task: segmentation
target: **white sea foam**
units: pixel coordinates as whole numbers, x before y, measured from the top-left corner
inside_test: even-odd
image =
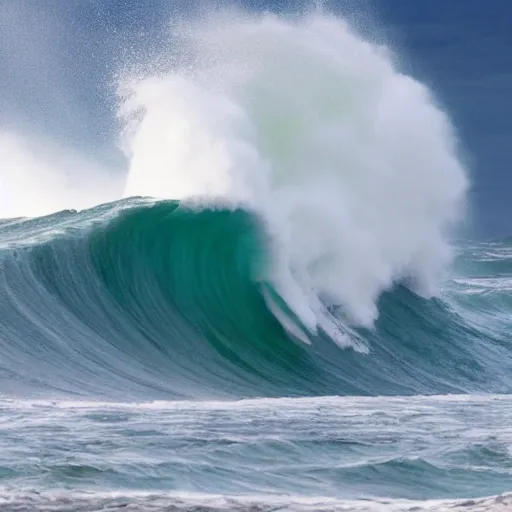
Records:
[[[28,489],[21,492],[13,492],[11,488],[0,489],[0,503],[6,512],[37,509],[53,512],[75,509],[87,512],[109,511],[148,512],[164,510],[183,511],[209,510],[213,512],[247,512],[251,511],[270,512],[275,510],[295,512],[455,512],[459,511],[470,512],[503,512],[509,510],[512,505],[512,498],[511,494],[471,500],[430,500],[420,501],[391,499],[341,500],[325,497],[304,497],[299,495],[283,496],[261,495],[248,495],[236,496],[194,493],[173,493],[125,492],[78,492],[62,491],[44,492]]]
[[[456,140],[448,118],[434,103],[427,88],[398,70],[388,50],[359,38],[344,21],[318,12],[300,19],[286,20],[272,15],[252,16],[229,13],[180,26],[177,54],[168,60],[187,64],[122,83],[120,116],[126,121],[123,144],[131,163],[125,196],[142,195],[179,199],[198,197],[227,200],[254,208],[265,218],[277,244],[272,279],[283,297],[309,330],[316,330],[319,325],[336,332],[336,326],[321,304],[327,302],[341,305],[348,319],[354,324],[371,325],[378,315],[376,303],[380,294],[398,281],[407,280],[419,293],[429,297],[437,292],[437,284],[452,256],[447,232],[462,217],[468,180],[457,156]]]

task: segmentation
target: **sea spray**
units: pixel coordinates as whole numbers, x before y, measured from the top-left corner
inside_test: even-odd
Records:
[[[293,21],[272,15],[244,15],[231,12],[184,24],[174,33],[178,41],[170,70],[122,81],[120,115],[125,121],[124,143],[130,163],[125,196],[143,195],[184,200],[200,197],[207,204],[219,200],[251,208],[264,218],[274,239],[275,261],[270,273],[279,293],[312,333],[319,327],[334,333],[340,329],[325,307],[334,304],[341,306],[345,318],[355,325],[371,326],[378,316],[377,301],[383,291],[402,281],[407,283],[427,298],[437,293],[437,284],[452,256],[448,237],[463,212],[468,181],[457,155],[457,143],[448,117],[435,104],[427,88],[399,71],[389,50],[360,38],[343,20],[318,12]]]

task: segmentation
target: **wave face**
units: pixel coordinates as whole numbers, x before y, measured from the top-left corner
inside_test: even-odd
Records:
[[[342,351],[322,328],[312,334],[281,298],[272,280],[268,235],[260,218],[244,209],[198,209],[173,201],[127,200],[83,212],[64,212],[44,218],[6,222],[1,229],[2,250],[1,261],[2,374],[3,388],[16,393],[35,392],[95,396],[189,398],[304,396],[338,394],[383,395],[481,391],[510,392],[510,350],[507,340],[510,331],[507,275],[511,258],[508,244],[499,244],[468,249],[457,260],[465,275],[450,282],[439,299],[426,300],[401,285],[383,295],[379,302],[380,317],[372,330],[347,326],[344,333],[354,345]],[[339,307],[329,306],[328,311],[333,318],[343,318]]]

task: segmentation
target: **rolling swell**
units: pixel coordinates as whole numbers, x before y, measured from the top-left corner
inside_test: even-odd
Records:
[[[374,329],[354,332],[368,346],[368,353],[339,347],[322,331],[310,335],[310,347],[291,336],[268,306],[269,290],[275,295],[267,275],[270,256],[269,241],[259,217],[241,209],[193,209],[171,201],[149,203],[134,199],[81,212],[63,212],[46,218],[5,223],[1,229],[1,300],[2,388],[15,395],[53,392],[58,395],[100,396],[129,398],[212,398],[276,396],[310,396],[332,394],[381,395],[510,390],[502,360],[509,350],[496,333],[494,338],[471,323],[445,301],[420,299],[402,285],[383,295],[379,303],[380,317]],[[344,313],[334,306],[330,312],[342,319]],[[283,304],[282,315],[297,322]]]

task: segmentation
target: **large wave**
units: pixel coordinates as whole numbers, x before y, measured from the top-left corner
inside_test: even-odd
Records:
[[[44,218],[4,221],[0,229],[1,299],[2,389],[18,393],[39,390],[86,395],[199,397],[282,396],[333,394],[396,394],[509,389],[504,373],[494,374],[487,366],[507,352],[500,332],[487,332],[468,312],[463,299],[432,298],[453,256],[449,238],[463,216],[467,181],[450,121],[423,85],[403,74],[389,50],[363,39],[342,20],[319,12],[291,20],[269,15],[249,15],[231,12],[174,27],[174,51],[136,73],[125,72],[119,86],[123,146],[130,162],[123,200],[81,212],[65,211]],[[40,186],[31,188],[29,198],[49,187],[53,193],[37,205],[62,207],[60,187],[43,178]],[[17,182],[8,173],[17,195],[41,163],[35,157]],[[92,176],[87,200],[100,200],[108,189]],[[479,348],[483,335],[494,341]]]
[[[285,324],[303,325],[277,295],[274,283],[266,277],[269,258],[266,231],[259,217],[242,209],[192,209],[182,202],[129,200],[81,212],[63,212],[45,218],[4,222],[0,230],[0,304],[1,388],[4,393],[27,396],[35,394],[119,398],[208,398],[329,395],[334,394],[380,395],[509,390],[508,317],[493,318],[485,313],[507,298],[498,287],[484,296],[472,292],[472,286],[456,284],[443,300],[425,300],[402,286],[382,296],[379,302],[380,316],[373,330],[357,329],[351,335],[369,346],[369,354],[355,350],[341,350],[324,331],[309,335],[310,346],[305,345]],[[479,266],[473,255],[463,261]],[[338,316],[337,307],[329,307],[329,315]],[[265,298],[276,295],[271,309]]]

